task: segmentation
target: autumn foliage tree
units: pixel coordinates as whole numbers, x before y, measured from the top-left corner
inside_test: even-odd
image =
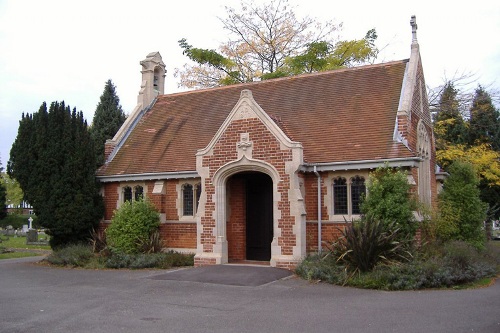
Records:
[[[359,40],[334,41],[334,33],[340,30],[342,24],[335,24],[331,21],[320,23],[309,17],[298,18],[292,8],[288,6],[287,0],[273,0],[259,7],[251,2],[242,1],[240,10],[226,6],[227,17],[220,20],[229,34],[229,40],[219,46],[219,50],[197,48],[190,45],[186,39],[180,39],[179,44],[186,56],[196,64],[192,65],[185,64],[183,69],[176,69],[176,76],[180,77],[180,86],[191,88],[202,88],[254,81],[352,66],[368,62],[376,58],[378,51],[374,43],[377,36],[374,29],[368,31],[365,37]]]

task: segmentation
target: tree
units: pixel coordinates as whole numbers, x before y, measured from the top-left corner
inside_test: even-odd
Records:
[[[0,159],[0,220],[5,218],[7,215],[7,210],[6,195],[7,193],[6,188],[4,184],[3,177],[4,176],[3,172],[3,168]]]
[[[413,236],[417,228],[417,224],[414,217],[413,212],[418,208],[415,199],[411,197],[410,190],[411,185],[407,182],[407,176],[404,171],[397,169],[396,170],[388,166],[382,166],[370,174],[367,191],[370,194],[362,201],[361,210],[368,221],[380,221],[387,226],[396,226],[406,236]]]
[[[472,164],[459,161],[455,161],[449,168],[450,176],[444,181],[443,191],[439,194],[438,199],[439,215],[437,221],[436,233],[437,237],[445,241],[452,240],[460,240],[468,242],[477,247],[483,247],[485,239],[485,234],[482,229],[484,221],[486,217],[487,205],[480,200],[479,180]]]
[[[121,107],[119,98],[116,93],[116,89],[111,80],[108,80],[105,85],[103,93],[100,97],[100,101],[94,114],[92,125],[90,129],[90,133],[94,144],[97,164],[95,165],[98,167],[104,164],[104,153],[106,140],[112,139],[126,119],[126,117]]]
[[[494,150],[500,152],[500,115],[498,111],[494,106],[492,102],[491,97],[488,92],[484,90],[482,86],[479,86],[475,91],[475,93],[470,111],[470,117],[469,144],[473,145],[486,143],[491,145]]]
[[[87,241],[91,230],[96,227],[103,212],[103,204],[94,175],[95,171],[95,156],[94,147],[82,112],[71,111],[70,106],[65,106],[64,102],[53,102],[48,111],[46,103],[42,104],[37,113],[23,115],[19,125],[17,137],[11,149],[8,165],[8,174],[19,182],[27,200],[32,205],[41,225],[46,228],[51,236],[50,244],[53,249],[68,244]]]
[[[24,199],[24,194],[19,184],[16,180],[11,178],[8,174],[4,173],[2,175],[3,179],[1,180],[6,190],[6,201],[7,205],[11,205],[13,207],[19,207]]]
[[[467,142],[467,126],[460,112],[457,96],[458,92],[455,88],[452,82],[447,82],[441,94],[437,108],[437,112],[434,121],[434,130],[436,137],[436,150],[446,150],[450,144],[463,144]]]
[[[197,64],[184,66],[183,70],[176,69],[176,76],[180,76],[180,86],[191,88],[201,88],[240,83],[343,67],[366,62],[376,57],[377,50],[373,42],[376,38],[375,30],[370,30],[362,40],[333,42],[333,33],[342,27],[330,21],[322,24],[309,17],[297,18],[292,8],[287,7],[287,0],[273,0],[259,7],[250,2],[242,1],[240,11],[226,6],[227,18],[221,19],[225,29],[230,32],[230,40],[219,47],[219,52],[213,49],[194,48],[184,38],[178,42],[184,54]]]

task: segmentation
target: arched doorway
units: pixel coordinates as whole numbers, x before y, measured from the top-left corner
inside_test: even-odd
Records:
[[[273,238],[273,183],[271,177],[266,174],[258,172],[242,172],[232,176],[228,179],[226,192],[228,205],[228,217],[226,230],[227,234],[228,248],[228,259],[231,261],[246,260],[269,261],[271,258],[271,245]]]

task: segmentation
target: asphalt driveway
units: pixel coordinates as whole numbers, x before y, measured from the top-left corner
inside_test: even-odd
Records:
[[[232,272],[222,265],[220,272],[209,272],[194,268],[173,271],[161,270],[89,270],[52,268],[34,264],[32,259],[0,260],[0,332],[247,332],[467,332],[500,332],[500,287],[498,283],[487,288],[457,291],[449,290],[429,291],[389,292],[344,288],[321,283],[313,284],[288,275],[273,277],[271,282],[238,285],[202,280],[202,276],[228,275]],[[240,278],[258,276],[277,273],[274,269],[260,267],[239,269]]]

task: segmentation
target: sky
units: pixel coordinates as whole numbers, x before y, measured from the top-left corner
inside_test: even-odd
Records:
[[[153,0],[144,1],[130,0],[125,1],[103,0],[69,1],[43,0],[0,0],[0,158],[3,168],[7,165],[10,149],[16,137],[19,121],[23,113],[36,113],[43,102],[61,101],[83,113],[90,124],[107,80],[113,81],[125,114],[131,113],[136,104],[141,82],[140,62],[151,52],[159,51],[167,68],[165,94],[186,90],[178,87],[178,78],[174,77],[175,68],[181,68],[188,60],[177,43],[182,37],[195,47],[216,49],[230,37],[219,19],[227,16],[225,6],[240,8],[239,1],[229,0],[201,0],[179,1]],[[465,74],[471,74],[475,80],[473,89],[478,83],[492,90],[500,90],[500,2],[487,0],[465,1],[405,1],[397,0],[381,1],[288,0],[299,18],[307,15],[321,22],[332,20],[343,25],[339,39],[361,39],[370,28],[375,28],[378,35],[376,45],[381,51],[376,63],[409,58],[411,41],[410,17],[416,15],[418,28],[417,35],[424,68],[426,83],[430,88],[440,86],[444,81]],[[258,5],[266,0],[254,0]]]

